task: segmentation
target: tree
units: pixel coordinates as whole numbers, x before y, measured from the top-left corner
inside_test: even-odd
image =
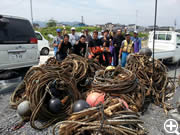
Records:
[[[47,27],[52,27],[56,26],[56,21],[54,19],[50,19],[47,24]]]

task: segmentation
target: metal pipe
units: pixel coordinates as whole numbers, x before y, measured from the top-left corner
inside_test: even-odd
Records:
[[[157,0],[155,0],[155,12],[154,25],[154,31],[153,44],[153,74],[155,69],[154,58],[154,54],[155,46],[155,42],[156,28],[157,14]]]

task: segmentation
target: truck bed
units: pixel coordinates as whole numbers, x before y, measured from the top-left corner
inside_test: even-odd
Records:
[[[164,49],[155,49],[154,55],[156,59],[165,59],[172,58],[173,57],[175,52],[173,51],[175,50],[168,50],[168,51]],[[151,50],[153,50],[152,48]]]

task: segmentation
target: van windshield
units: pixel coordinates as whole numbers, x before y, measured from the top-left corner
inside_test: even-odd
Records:
[[[0,44],[19,44],[30,43],[30,39],[33,38],[35,38],[35,34],[31,25],[29,22],[30,21],[25,20],[10,18],[5,18],[8,19],[8,23],[4,24],[1,21],[0,24]]]

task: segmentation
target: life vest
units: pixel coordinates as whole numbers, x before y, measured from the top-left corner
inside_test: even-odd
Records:
[[[123,50],[122,49],[123,52],[132,53],[133,49],[133,43],[130,39],[130,43],[128,45],[128,43],[125,39]]]
[[[94,46],[96,47],[91,47],[91,52],[94,54],[101,52],[102,52],[101,47],[99,46]]]

